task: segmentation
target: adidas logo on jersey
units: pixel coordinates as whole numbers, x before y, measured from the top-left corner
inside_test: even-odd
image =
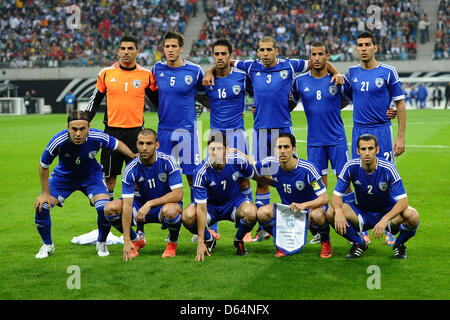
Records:
[[[118,81],[114,78],[113,78],[109,81],[111,82],[115,82]]]
[[[352,81],[354,82],[358,82],[358,79],[356,78]]]
[[[258,72],[254,75],[259,76],[262,74],[259,72]]]
[[[139,177],[141,178],[137,181],[140,182],[141,182],[145,180],[143,177]]]
[[[162,71],[159,75],[159,77],[164,77],[164,73]]]
[[[304,92],[309,92],[310,91],[309,87],[306,87],[304,90]]]
[[[208,185],[211,187],[216,185],[217,184],[213,181]]]

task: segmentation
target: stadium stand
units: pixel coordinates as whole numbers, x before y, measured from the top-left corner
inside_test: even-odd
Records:
[[[236,49],[235,56],[240,59],[255,58],[258,39],[265,35],[272,35],[278,40],[281,57],[307,57],[309,48],[307,44],[316,40],[325,40],[332,52],[331,61],[342,62],[358,60],[353,51],[354,40],[358,32],[367,29],[367,23],[371,18],[369,4],[380,7],[380,20],[373,31],[377,34],[379,46],[378,58],[382,60],[406,60],[417,59],[417,46],[421,40],[421,29],[426,23],[419,7],[419,0],[368,1],[364,0],[317,0],[312,2],[297,0],[276,1],[250,0],[211,0],[202,2],[206,9],[206,20],[198,34],[188,36],[194,38],[193,44],[189,43],[189,59],[200,64],[212,64],[210,44],[221,37],[230,38]],[[0,68],[107,66],[114,60],[117,43],[126,30],[140,30],[136,35],[141,41],[140,64],[151,65],[162,58],[159,43],[162,34],[171,28],[184,33],[189,21],[193,16],[193,4],[197,1],[187,0],[160,0],[130,1],[94,0],[76,3],[81,9],[81,29],[70,30],[65,25],[70,14],[65,9],[72,3],[59,0],[3,1],[0,19]],[[449,38],[449,0],[438,0],[436,40],[432,54],[432,59],[448,59],[450,55]]]
[[[433,59],[450,59],[450,48],[449,44],[450,38],[449,36],[450,32],[450,17],[449,0],[440,0],[438,6],[437,18],[436,33],[436,43],[434,48]]]
[[[312,3],[298,0],[277,1],[247,0],[243,1],[221,0],[214,1],[207,13],[208,18],[204,25],[190,54],[190,59],[198,63],[211,63],[210,52],[210,46],[217,38],[222,37],[230,38],[235,45],[237,58],[252,58],[256,57],[257,40],[264,35],[273,35],[279,43],[280,56],[295,56],[305,58],[308,54],[308,43],[318,40],[325,41],[332,50],[331,61],[352,61],[357,59],[353,51],[354,39],[359,32],[366,29],[366,22],[369,17],[367,9],[370,3],[380,6],[380,20],[375,30],[379,45],[379,56],[384,60],[397,60],[416,59],[416,48],[417,30],[420,14],[418,0],[370,1],[352,0],[348,1],[338,0],[319,0]]]
[[[132,1],[122,0],[118,1],[104,0],[81,2],[75,3],[80,7],[81,17],[81,28],[69,30],[66,26],[66,21],[71,15],[64,9],[72,3],[55,0],[43,1],[31,0],[21,1],[2,1],[2,14],[0,18],[0,26],[1,30],[0,39],[0,68],[99,66],[108,66],[116,56],[116,50],[120,37],[125,34],[126,30],[140,30],[136,36],[140,39],[141,61],[144,65],[150,65],[162,58],[162,53],[157,49],[161,35],[171,28],[183,33],[191,15],[192,6],[190,1],[178,0],[160,0]]]

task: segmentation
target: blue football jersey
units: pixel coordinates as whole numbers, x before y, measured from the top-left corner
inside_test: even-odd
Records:
[[[238,180],[241,176],[248,179],[252,179],[254,172],[252,167],[248,162],[246,158],[238,154],[226,154],[226,163],[223,169],[219,172],[211,165],[209,158],[202,161],[202,163],[195,169],[193,177],[193,195],[196,203],[208,203],[217,206],[222,206],[238,198],[242,194]]]
[[[231,72],[225,77],[215,77],[215,82],[214,86],[209,86],[205,88],[209,98],[211,112],[210,113],[210,128],[215,129],[223,130],[230,129],[244,129],[244,121],[242,115],[245,103],[245,94],[250,81],[244,72],[235,68],[231,68]]]
[[[339,196],[343,196],[346,192],[348,186],[352,183],[354,187],[355,196],[359,205],[370,211],[384,213],[390,210],[399,199],[407,197],[401,178],[395,165],[391,162],[377,158],[377,168],[373,173],[367,174],[363,168],[360,159],[355,159],[348,161],[339,175],[337,184],[333,193]]]
[[[258,176],[272,176],[276,190],[279,194],[282,204],[289,205],[294,202],[301,203],[314,200],[315,199],[322,194],[326,192],[326,188],[322,181],[319,172],[312,162],[300,159],[297,159],[297,164],[295,168],[289,172],[282,169],[277,156],[271,156],[255,163],[255,171]]]
[[[144,203],[150,200],[161,197],[175,189],[182,187],[182,178],[181,173],[175,159],[172,157],[156,150],[156,161],[150,166],[145,166],[141,161],[139,157],[132,160],[125,168],[122,179],[122,198],[134,198],[135,186],[136,184],[140,195],[139,199]]]
[[[304,60],[294,59],[277,59],[277,63],[274,67],[266,68],[260,60],[254,60],[236,61],[234,66],[239,69],[245,71],[251,80],[254,94],[254,104],[256,108],[254,122],[254,129],[284,128],[292,126],[292,122],[289,107],[289,96],[292,83],[296,73],[302,73],[306,71],[308,67],[308,62]]]
[[[201,94],[205,94],[205,89],[202,84],[203,76],[203,71],[199,66],[186,60],[183,65],[177,68],[169,67],[166,62],[159,61],[152,67],[152,72],[156,80],[159,94],[159,98],[158,119],[159,117],[158,129],[174,130],[182,128],[189,130],[193,128],[196,121],[195,104],[195,97],[196,93]]]
[[[337,86],[330,83],[331,77],[329,74],[322,78],[316,78],[311,75],[311,71],[307,73],[297,76],[294,81],[292,88],[292,96],[295,103],[301,99],[304,109],[308,125],[307,138],[307,142],[308,146],[330,146],[342,143],[346,143],[346,138],[345,131],[340,111],[341,109],[342,96],[344,95],[344,86],[341,85]]]
[[[353,122],[357,125],[389,125],[390,121],[387,116],[386,113],[393,101],[398,101],[404,99],[404,95],[399,77],[395,68],[385,64],[381,63],[376,67],[369,70],[363,69],[360,65],[348,68],[347,78],[350,84],[349,92],[345,94],[353,100]]]
[[[91,128],[88,133],[86,141],[80,145],[75,145],[70,139],[69,134],[67,129],[63,130],[51,138],[42,155],[40,162],[42,167],[49,168],[54,159],[59,156],[59,163],[54,169],[52,175],[61,176],[82,180],[90,176],[96,171],[102,168],[95,157],[101,148],[105,148],[111,150],[115,150],[118,145],[118,140],[111,136],[97,129]]]

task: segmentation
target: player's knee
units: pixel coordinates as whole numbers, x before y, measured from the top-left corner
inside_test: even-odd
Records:
[[[179,205],[175,203],[168,203],[163,206],[161,210],[162,215],[167,219],[174,219],[177,215],[181,213],[181,209]]]
[[[190,204],[182,213],[181,217],[183,225],[188,226],[193,225],[196,221],[196,208],[195,204]]]
[[[406,223],[412,227],[417,227],[419,223],[419,214],[417,210],[415,208],[408,206],[406,210],[403,213]]]
[[[120,215],[122,210],[122,201],[120,200],[114,200],[112,201],[107,203],[104,208],[104,212],[105,216],[107,216]]]
[[[273,217],[273,211],[271,205],[267,205],[259,208],[257,212],[257,220],[262,223],[266,222],[272,219]]]
[[[250,203],[244,203],[242,206],[241,211],[241,215],[247,222],[252,223],[256,222],[257,217],[257,213],[258,209],[257,208],[254,204],[249,202]]]
[[[334,218],[335,214],[334,209],[330,206],[326,212],[326,218],[329,223],[334,223]]]
[[[315,208],[317,209],[310,210],[310,215],[312,222],[313,222],[318,225],[321,225],[325,223],[327,219],[323,209],[321,208]]]

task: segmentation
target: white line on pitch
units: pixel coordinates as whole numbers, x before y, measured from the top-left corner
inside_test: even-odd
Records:
[[[410,147],[413,148],[420,148],[441,149],[450,149],[450,146],[440,145],[406,145],[406,148]],[[296,140],[296,142],[304,143],[308,142],[305,140]],[[351,146],[351,143],[348,143],[349,146]]]

